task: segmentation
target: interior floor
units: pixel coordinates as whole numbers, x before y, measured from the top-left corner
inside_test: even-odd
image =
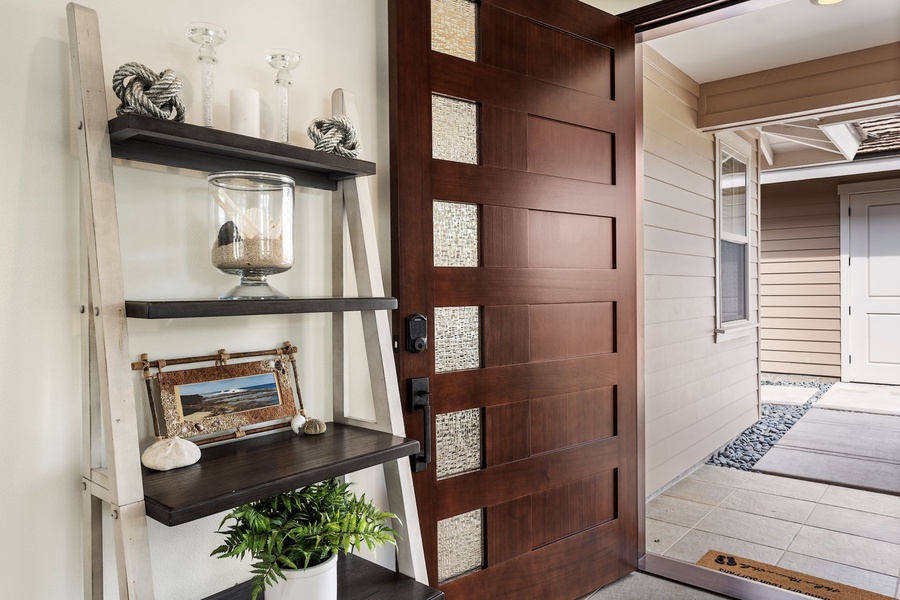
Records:
[[[664,598],[668,600],[701,600],[725,598],[724,596],[698,589],[649,574],[640,572],[634,572],[624,578],[606,586],[580,599],[581,600],[639,600],[660,599]]]
[[[648,502],[646,524],[648,552],[695,563],[711,548],[872,591],[893,598],[900,598],[900,496],[889,495],[720,467],[704,465]]]

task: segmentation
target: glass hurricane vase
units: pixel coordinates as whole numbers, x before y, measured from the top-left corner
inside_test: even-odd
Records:
[[[258,172],[219,172],[208,176],[209,208],[209,230],[212,265],[222,272],[241,276],[241,283],[219,298],[236,300],[282,298],[287,297],[267,284],[267,276],[286,271],[293,265],[293,225],[294,181],[289,176]]]

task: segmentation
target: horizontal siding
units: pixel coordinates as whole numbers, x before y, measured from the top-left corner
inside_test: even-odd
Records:
[[[696,129],[696,116],[698,85],[650,48],[644,50],[644,196],[645,342],[646,491],[650,494],[695,465],[738,434],[758,417],[758,372],[759,346],[756,336],[747,336],[719,343],[715,342],[715,138]],[[755,261],[751,266],[751,293],[758,289],[759,268]],[[755,187],[751,196],[751,214],[757,214],[760,205]],[[755,259],[758,233],[754,228],[750,235]],[[753,297],[750,314],[758,315],[758,299]]]
[[[763,261],[760,265],[760,272],[764,274],[785,273],[790,273],[835,272],[840,273],[840,268],[839,259],[812,260],[794,262],[782,261]]]
[[[828,365],[810,364],[795,363],[771,361],[761,361],[761,368],[763,372],[797,374],[832,377],[841,377],[841,369],[840,365],[832,366]]]
[[[761,311],[760,350],[762,370],[803,375],[840,376],[840,207],[836,184],[821,181],[797,182],[764,186],[761,220],[761,262],[760,295]]]

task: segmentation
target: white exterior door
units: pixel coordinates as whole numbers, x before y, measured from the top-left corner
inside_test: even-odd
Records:
[[[842,280],[842,297],[845,304],[842,320],[846,326],[842,328],[843,380],[848,381],[889,384],[900,384],[900,179],[891,181],[840,186],[844,219],[848,223],[841,230],[849,239],[842,239],[842,248],[849,252],[843,259],[843,272],[850,276]]]

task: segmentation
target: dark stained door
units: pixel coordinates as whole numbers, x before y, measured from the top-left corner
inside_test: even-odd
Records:
[[[574,599],[636,569],[638,552],[636,257],[635,64],[633,26],[574,0],[390,0],[393,291],[400,301],[394,326],[399,338],[398,362],[404,402],[410,402],[410,380],[429,377],[433,415],[428,424],[434,459],[414,478],[430,581],[454,600],[521,598]],[[428,350],[417,354],[406,350],[406,316],[418,313],[428,318]],[[423,412],[406,413],[407,435],[424,440]]]

